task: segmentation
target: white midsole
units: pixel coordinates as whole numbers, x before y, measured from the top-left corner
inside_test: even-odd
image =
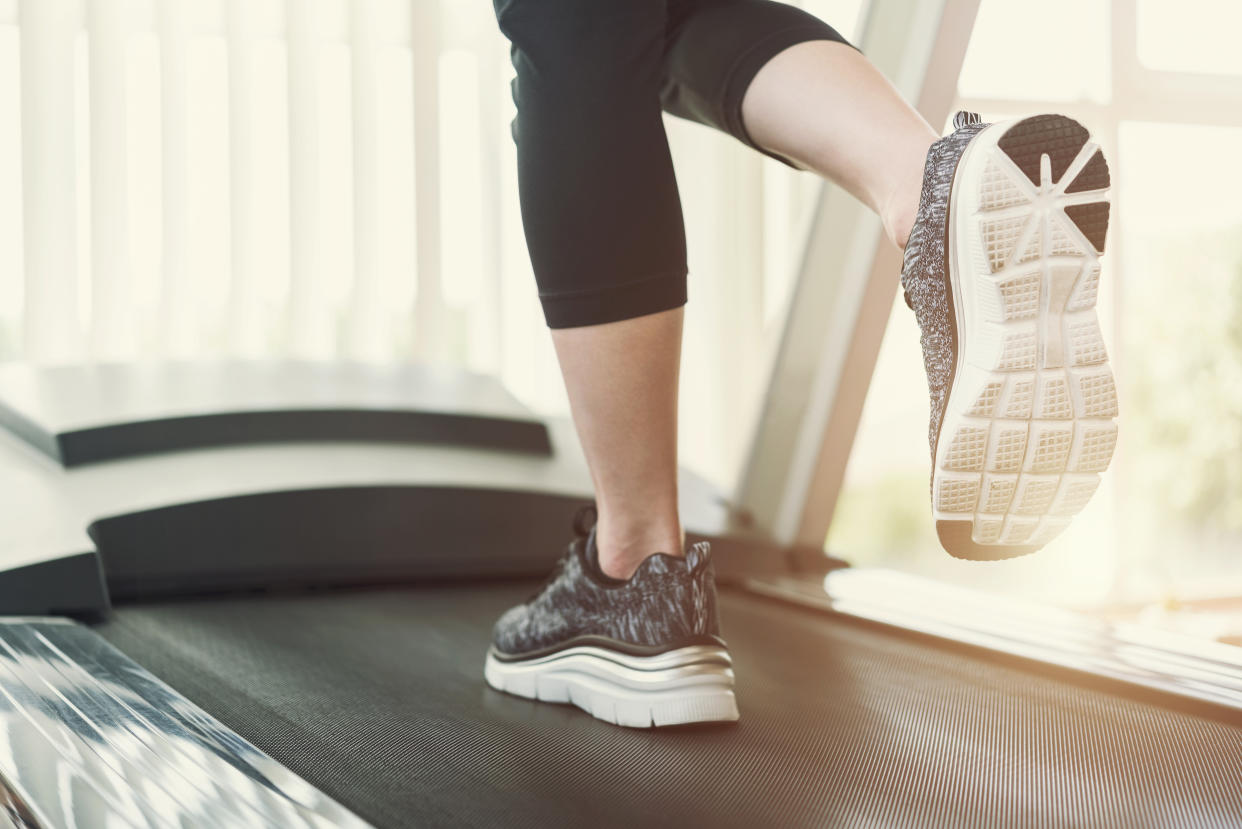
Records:
[[[999,139],[1006,131],[1008,124],[998,123],[985,128],[968,144],[959,161],[958,171],[964,175],[955,175],[950,191],[947,217],[954,227],[948,242],[948,268],[955,312],[956,335],[958,344],[954,374],[955,379],[963,377],[967,351],[971,349],[968,334],[976,313],[974,291],[962,291],[963,282],[958,261],[960,250],[969,249],[968,223],[960,219],[960,193],[972,192],[977,185],[977,171],[971,168],[973,156],[978,153],[995,150]],[[950,388],[945,413],[960,411],[961,403],[958,392],[962,385],[954,381]],[[938,441],[934,470],[940,470],[946,446],[945,441]],[[972,204],[970,214],[975,213]]]
[[[1088,273],[1099,274],[1099,253],[1061,211],[1066,205],[1108,202],[1106,189],[1065,193],[1065,188],[1099,148],[1088,139],[1051,188],[1030,190],[998,143],[1014,125],[1013,121],[985,127],[964,149],[950,192],[947,263],[958,345],[954,370],[934,459],[933,512],[937,521],[970,521],[972,541],[982,545],[1031,543],[1037,547],[1058,533],[1089,498],[1108,459],[1098,462],[1096,446],[1115,439],[1115,397],[1092,300],[1066,304]],[[1012,171],[1028,193],[1009,205],[981,202],[981,186],[995,187],[996,178],[986,178],[989,170]],[[1017,298],[999,290],[1038,279],[1038,302],[1009,317]],[[1021,343],[1018,333],[1032,341],[1027,363],[1009,362],[1011,344]],[[1023,234],[1007,237],[984,234],[1008,221],[1022,222]],[[1070,253],[1051,244],[1053,231],[1070,242]],[[1108,387],[1086,400],[1088,382]],[[1029,241],[1036,255],[1017,259]],[[1010,250],[1003,265],[988,259]],[[1088,356],[1089,343],[1098,343],[1098,356]],[[1040,180],[1050,175],[1046,154]],[[1020,391],[1027,395],[1023,410]]]
[[[738,717],[734,692],[734,676],[728,651],[718,646],[692,646],[650,656],[636,656],[593,646],[579,646],[535,659],[512,661],[497,658],[496,652],[489,652],[485,666],[485,680],[496,690],[543,701],[573,704],[599,718],[622,725],[644,727],[707,721],[733,721]]]

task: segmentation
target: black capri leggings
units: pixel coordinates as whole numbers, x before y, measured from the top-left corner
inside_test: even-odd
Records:
[[[511,42],[517,117],[513,123],[523,224],[545,318],[551,328],[585,326],[632,318],[686,304],[686,246],[679,196],[660,110],[721,129],[756,149],[741,120],[742,95],[759,69],[782,49],[806,40],[845,41],[833,28],[798,8],[767,0],[493,0],[500,28]]]

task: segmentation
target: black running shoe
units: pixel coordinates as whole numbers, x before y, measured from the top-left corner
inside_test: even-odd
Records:
[[[919,210],[904,257],[902,285],[919,322],[931,398],[932,503],[940,542],[951,555],[971,559],[1001,559],[1034,552],[1058,534],[1090,499],[1111,459],[1117,436],[1117,395],[1094,307],[1109,213],[1109,169],[1102,153],[1081,124],[1062,115],[1043,115],[988,125],[971,113],[957,113],[954,132],[934,144],[928,154]]]
[[[738,720],[731,657],[719,633],[713,568],[707,541],[691,545],[683,558],[658,553],[647,558],[628,581],[607,577],[598,567],[594,528],[585,529],[582,512],[575,522],[577,535],[543,590],[523,604],[510,609],[498,620],[484,670],[488,685],[500,691],[546,702],[571,703],[605,722],[641,728],[699,722]]]

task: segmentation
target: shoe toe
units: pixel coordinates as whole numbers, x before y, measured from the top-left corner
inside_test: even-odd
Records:
[[[524,632],[527,626],[527,605],[517,605],[504,612],[493,626],[492,643],[495,648],[503,653],[515,653],[521,650],[520,645],[524,638]]]

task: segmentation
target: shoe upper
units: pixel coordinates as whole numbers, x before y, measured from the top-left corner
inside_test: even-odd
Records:
[[[574,540],[541,592],[503,614],[494,628],[493,647],[505,654],[521,654],[562,647],[584,637],[603,638],[621,645],[642,648],[678,647],[719,635],[714,571],[708,541],[690,545],[684,558],[658,553],[647,558],[628,581],[609,578],[598,568],[595,546],[595,528]]]
[[[957,346],[952,291],[949,281],[947,238],[951,187],[958,164],[970,141],[987,126],[975,113],[958,112],[954,119],[954,131],[933,144],[928,152],[919,206],[904,253],[901,281],[906,302],[914,311],[921,330],[921,341],[931,400],[931,415],[929,423],[929,442],[934,462],[937,440],[956,364]]]

